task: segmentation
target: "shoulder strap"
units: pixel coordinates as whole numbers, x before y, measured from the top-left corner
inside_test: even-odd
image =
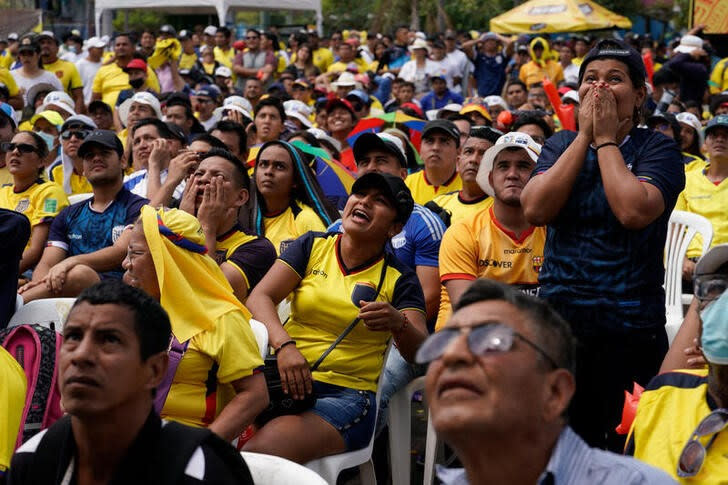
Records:
[[[357,317],[351,322],[331,345],[322,354],[312,366],[310,371],[314,373],[323,361],[334,349],[354,328],[361,319]],[[383,257],[383,262],[379,280],[375,295],[373,299],[374,301],[379,295],[385,279],[388,264],[386,251]]]
[[[168,472],[162,474],[164,480],[163,485],[176,485],[184,482],[184,475],[187,465],[196,449],[203,444],[210,447],[220,460],[227,464],[230,473],[236,477],[236,482],[243,485],[252,484],[253,481],[248,468],[240,454],[236,452],[232,446],[224,441],[208,429],[191,427],[174,422],[167,422],[162,429],[159,450],[161,457],[161,463]]]
[[[171,387],[178,366],[184,355],[189,344],[189,339],[184,344],[180,343],[174,335],[172,335],[168,352],[169,361],[167,371],[163,380],[157,388],[154,400],[154,406],[155,410],[159,415],[163,407]]]

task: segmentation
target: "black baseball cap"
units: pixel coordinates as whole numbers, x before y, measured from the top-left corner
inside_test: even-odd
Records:
[[[603,39],[596,44],[585,56],[579,70],[578,83],[580,86],[587,66],[590,62],[600,59],[615,59],[627,65],[630,77],[639,78],[644,82],[646,75],[646,70],[641,55],[634,49],[626,43],[617,39]]]
[[[403,179],[392,175],[375,172],[370,172],[363,175],[356,180],[352,187],[352,193],[356,193],[365,189],[373,187],[381,189],[394,206],[397,213],[397,222],[406,223],[409,218],[414,206],[414,202],[410,190],[405,184]]]
[[[176,124],[171,122],[165,122],[165,126],[166,125],[172,137],[172,138],[176,139],[182,143],[186,145],[186,140],[187,138],[182,128]]]
[[[121,141],[117,136],[115,132],[110,130],[94,130],[91,134],[86,137],[78,150],[78,156],[83,158],[88,150],[95,145],[99,145],[106,148],[109,148],[116,151],[119,157],[123,157],[124,148]]]
[[[455,140],[457,148],[460,144],[460,137],[461,133],[457,127],[452,121],[443,119],[438,119],[427,122],[422,133],[422,138],[424,138],[431,132],[436,130],[441,131]]]
[[[34,36],[30,35],[26,35],[21,38],[18,48],[18,52],[29,50],[31,50],[37,53],[40,53],[40,47],[36,40]]]
[[[370,150],[379,150],[390,153],[396,157],[399,162],[401,167],[407,168],[407,161],[403,145],[401,140],[395,136],[388,133],[374,133],[368,132],[361,135],[357,138],[353,146],[353,151],[355,160],[359,160],[365,156]]]

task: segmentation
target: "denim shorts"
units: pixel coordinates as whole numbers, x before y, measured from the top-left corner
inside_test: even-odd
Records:
[[[351,451],[363,448],[367,446],[372,436],[374,430],[376,414],[376,400],[374,392],[353,389],[316,381],[312,384],[317,397],[316,405],[311,411],[336,428],[342,436],[345,442],[347,451]]]

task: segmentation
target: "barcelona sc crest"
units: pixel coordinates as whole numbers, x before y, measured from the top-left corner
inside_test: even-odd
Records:
[[[532,263],[533,269],[537,272],[539,272],[541,267],[543,263],[543,257],[541,256],[536,256],[532,258]]]

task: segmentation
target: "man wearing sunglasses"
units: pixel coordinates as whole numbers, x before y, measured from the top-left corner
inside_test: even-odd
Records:
[[[653,379],[642,394],[632,426],[625,452],[664,470],[682,482],[706,485],[724,483],[728,474],[728,391],[728,290],[728,243],[711,248],[698,262],[695,269],[694,290],[696,303],[690,308],[696,316],[692,335],[698,334],[698,350],[708,365],[701,368],[662,373]],[[674,344],[682,351],[684,341],[676,337]],[[693,326],[686,316],[684,327]]]
[[[510,286],[487,279],[479,279],[469,287],[454,307],[454,312],[444,329],[430,336],[421,346],[415,360],[421,364],[430,363],[426,378],[426,395],[433,425],[439,436],[451,445],[465,469],[440,470],[439,477],[444,484],[490,483],[497,484],[662,484],[675,483],[665,473],[633,459],[589,447],[566,423],[566,412],[575,389],[574,366],[575,362],[574,340],[568,324],[547,304]]]
[[[62,186],[66,194],[92,193],[93,189],[83,173],[83,160],[78,154],[78,150],[87,135],[98,127],[94,121],[85,115],[75,115],[68,118],[61,127],[60,137],[62,150],[60,160],[50,167],[50,180]]]
[[[14,116],[14,109],[9,103],[0,103],[0,143],[10,142],[15,134],[17,129],[16,122]],[[6,165],[6,153],[1,151],[0,152],[0,186],[14,183],[13,182],[13,178]]]

